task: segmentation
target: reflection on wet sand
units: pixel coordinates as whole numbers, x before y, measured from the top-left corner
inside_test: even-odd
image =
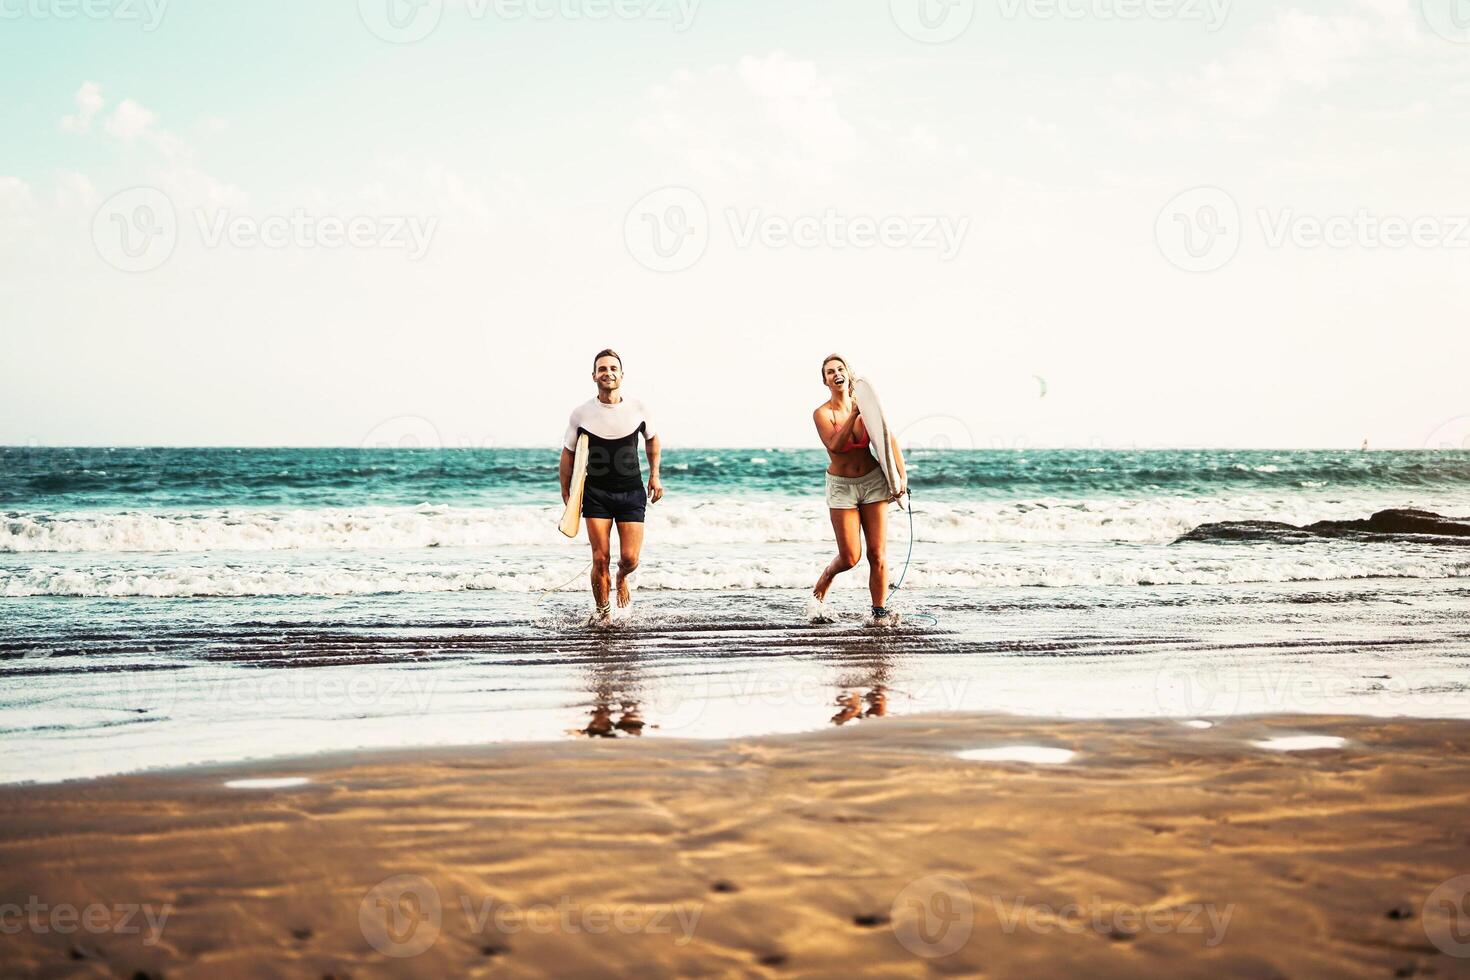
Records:
[[[839,679],[839,692],[835,702],[840,710],[830,719],[833,724],[839,726],[857,718],[886,717],[888,707],[888,687],[892,666],[892,658],[885,654],[877,654],[864,667],[859,676]]]
[[[592,737],[613,738],[621,736],[642,736],[645,725],[642,715],[640,701],[634,693],[640,685],[636,663],[627,661],[622,663],[597,665],[590,668],[589,688],[592,698],[591,717],[585,727],[574,729],[572,733]]]
[[[844,691],[839,694],[836,702],[841,710],[830,719],[834,725],[841,725],[855,718],[885,717],[887,713],[887,690],[880,685],[860,695],[853,691]],[[862,710],[865,703],[868,710]]]

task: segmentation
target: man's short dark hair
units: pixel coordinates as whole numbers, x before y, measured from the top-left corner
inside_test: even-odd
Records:
[[[620,370],[623,366],[622,357],[613,349],[604,349],[597,354],[594,358],[594,370],[598,361],[605,357],[611,356],[618,359]]]

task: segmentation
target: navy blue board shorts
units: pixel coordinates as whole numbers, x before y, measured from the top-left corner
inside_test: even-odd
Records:
[[[647,503],[646,489],[641,486],[625,491],[609,491],[586,485],[584,491],[582,514],[584,518],[610,519],[619,522],[644,523]]]

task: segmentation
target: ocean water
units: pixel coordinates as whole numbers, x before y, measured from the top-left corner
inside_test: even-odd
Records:
[[[894,603],[908,618],[898,631],[865,630],[866,567],[844,575],[831,597],[845,618],[831,627],[806,626],[801,603],[832,551],[819,451],[770,449],[666,450],[664,502],[651,508],[633,615],[609,633],[587,630],[586,543],[560,537],[556,450],[243,450],[3,448],[0,460],[0,780],[46,780],[334,749],[609,735],[716,737],[869,722],[890,711],[985,710],[1067,715],[1214,715],[1264,710],[1470,715],[1470,538],[1335,528],[1320,534],[1288,529],[1406,509],[1470,518],[1470,452],[996,451],[910,450],[914,513],[890,512],[890,574],[908,571]]]

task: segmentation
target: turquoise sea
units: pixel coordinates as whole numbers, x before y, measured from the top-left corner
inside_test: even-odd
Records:
[[[608,634],[587,630],[586,545],[558,535],[557,450],[0,448],[0,780],[63,779],[152,767],[356,747],[575,737],[607,728],[596,720],[634,710],[644,735],[707,737],[815,727],[843,714],[832,705],[881,690],[891,711],[988,710],[1075,715],[1202,715],[1261,710],[1470,715],[1470,538],[1387,524],[1352,525],[1387,510],[1470,518],[1470,452],[1126,451],[966,451],[910,446],[914,513],[890,512],[889,559],[906,623],[890,633],[863,629],[865,569],[846,574],[832,595],[843,621],[814,629],[802,619],[802,601],[832,551],[819,451],[772,449],[669,449],[664,456],[665,501],[651,509],[633,616]]]

